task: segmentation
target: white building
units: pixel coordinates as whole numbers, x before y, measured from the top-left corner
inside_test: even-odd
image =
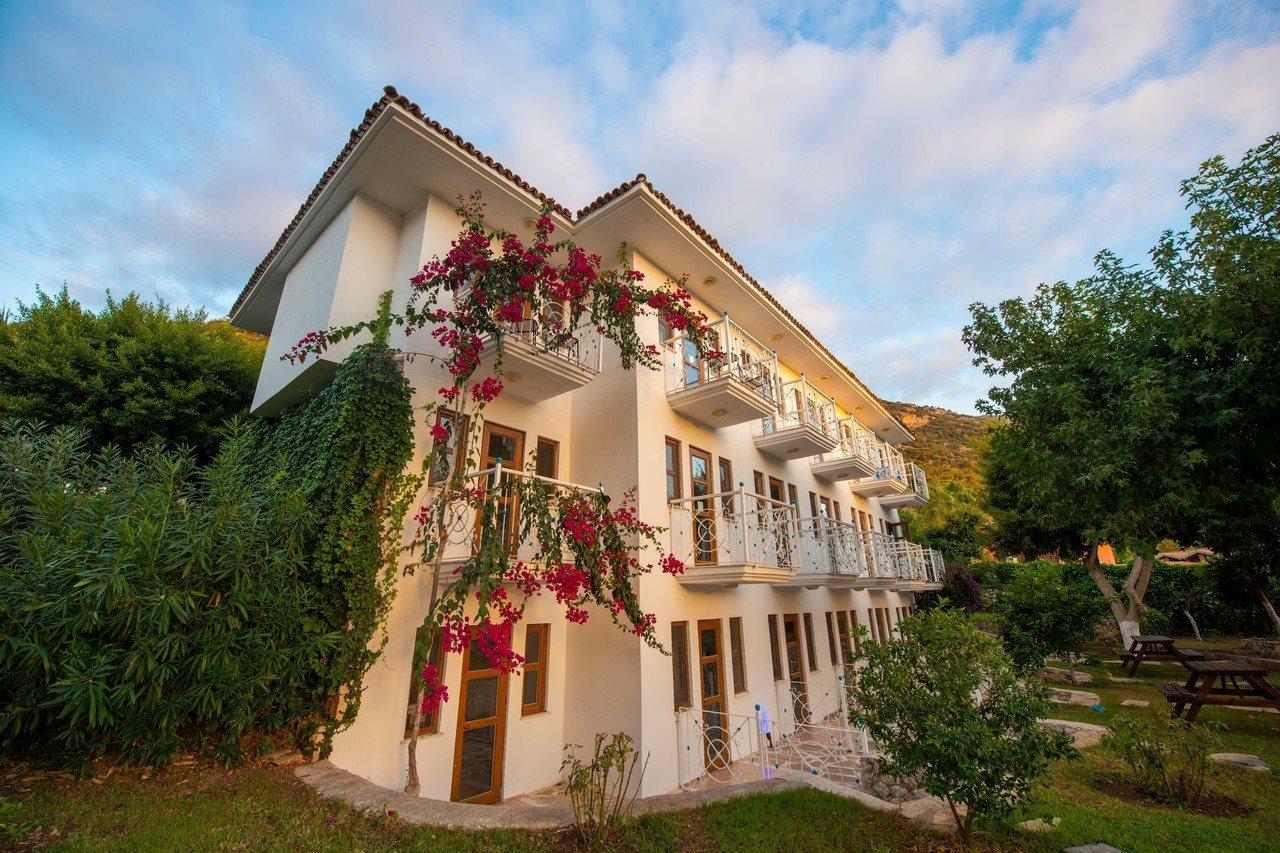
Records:
[[[389,90],[372,108],[253,276],[231,312],[233,323],[271,337],[253,406],[267,414],[302,399],[326,381],[352,341],[301,367],[279,359],[306,332],[371,317],[379,294],[389,289],[403,305],[410,276],[447,248],[460,229],[456,198],[481,190],[488,220],[515,230],[527,228],[546,202],[560,232],[609,259],[624,240],[649,284],[686,273],[702,310],[718,320],[725,360],[719,369],[685,358],[680,338],[662,342],[666,371],[622,370],[608,344],[584,332],[575,351],[545,352],[537,346],[536,329],[512,330],[504,365],[508,390],[486,409],[485,459],[526,460],[536,451],[542,474],[620,494],[635,487],[641,519],[669,529],[670,549],[690,565],[682,577],[653,573],[639,580],[640,603],[658,616],[658,636],[674,656],[663,656],[599,617],[582,627],[565,623],[553,599],[534,599],[517,631],[515,646],[538,662],[507,678],[453,655],[444,665],[451,700],[424,726],[418,749],[424,797],[494,803],[556,782],[565,743],[589,744],[597,732],[627,731],[650,758],[642,793],[665,793],[686,780],[690,758],[677,733],[678,706],[751,717],[758,705],[776,722],[795,716],[792,693],[814,699],[836,683],[856,625],[885,637],[941,571],[939,556],[899,539],[897,508],[927,501],[925,476],[892,446],[911,437],[869,390],[690,217],[638,175],[574,215]],[[333,763],[392,789],[404,786],[413,635],[428,606],[430,573],[421,572],[400,581],[384,654],[370,671],[358,720],[335,740]],[[428,361],[405,365],[419,404],[433,400],[443,378]],[[650,316],[640,333],[659,344],[658,321]],[[429,440],[421,415],[414,434],[420,452]]]

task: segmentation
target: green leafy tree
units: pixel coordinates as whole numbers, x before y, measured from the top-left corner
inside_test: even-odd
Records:
[[[970,843],[974,821],[1006,819],[1027,796],[1033,782],[1047,771],[1050,761],[1074,754],[1065,735],[1040,728],[1036,720],[1048,712],[1047,689],[1040,685],[1020,683],[1016,666],[995,640],[972,627],[960,612],[936,609],[902,620],[899,638],[883,644],[862,643],[860,674],[852,690],[857,709],[854,717],[885,750],[881,770],[898,779],[920,778],[923,789],[949,804],[963,843]]]
[[[909,527],[912,539],[924,546],[940,550],[948,566],[956,565],[964,566],[981,556],[983,548],[989,543],[989,517],[983,510],[980,497],[976,492],[958,483],[946,482],[936,487],[930,486],[930,502],[919,510],[905,510],[901,512]]]
[[[1195,542],[1210,546],[1221,556],[1223,577],[1234,582],[1231,598],[1255,597],[1278,634],[1280,621],[1270,597],[1280,590],[1280,228],[1280,136],[1275,134],[1232,165],[1220,156],[1209,159],[1181,188],[1192,217],[1189,230],[1164,235],[1152,254],[1156,270],[1167,282],[1197,295],[1189,310],[1179,317],[1188,357],[1184,377],[1187,414],[1206,459],[1200,498],[1207,512]]]
[[[1078,587],[1064,581],[1060,566],[1039,562],[1019,568],[1012,580],[1001,592],[999,608],[1003,618],[1001,638],[1005,649],[1017,665],[1029,668],[1042,666],[1047,656],[1065,655],[1072,682],[1075,675],[1075,655],[1096,636],[1098,620],[1105,615],[1105,607],[1098,597],[1082,594]]]
[[[221,432],[228,419],[248,409],[265,352],[265,340],[220,321],[209,321],[203,312],[174,309],[164,302],[147,303],[134,293],[120,300],[109,297],[100,312],[88,311],[63,288],[52,296],[39,291],[33,304],[20,304],[14,315],[0,323],[0,416],[85,429],[92,447],[114,444],[128,450],[158,439],[169,447],[191,446],[199,459],[210,459],[216,452]]]

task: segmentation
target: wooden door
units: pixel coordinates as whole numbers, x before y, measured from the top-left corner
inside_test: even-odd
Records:
[[[783,618],[785,654],[792,698],[794,718],[796,722],[807,722],[807,694],[804,670],[804,659],[799,618],[798,614],[785,614]]]
[[[727,766],[729,761],[728,723],[722,648],[721,620],[699,620],[697,641],[704,733],[704,760],[708,770],[718,769]]]
[[[462,671],[458,709],[459,717],[456,736],[451,799],[455,801],[482,804],[501,802],[508,676],[495,668],[474,641],[463,654]]]
[[[714,499],[693,501],[692,516],[695,565],[708,565],[717,563],[717,536]],[[704,451],[690,447],[690,497],[708,496],[714,492],[711,455]]]
[[[494,468],[500,462],[505,470],[520,470],[523,465],[525,436],[523,432],[491,422],[484,423],[480,455],[480,467],[482,471]],[[497,509],[499,515],[496,524],[502,532],[505,544],[514,548],[519,530],[519,512],[518,497],[510,488],[511,479],[504,475],[503,482],[494,482],[492,475],[484,487],[498,490],[500,494]],[[482,524],[482,519],[477,518],[477,525]]]

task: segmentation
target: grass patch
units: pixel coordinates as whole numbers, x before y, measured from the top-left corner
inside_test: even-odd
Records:
[[[322,799],[287,771],[267,764],[230,770],[190,760],[154,776],[136,768],[99,768],[97,779],[78,779],[65,773],[38,773],[16,764],[0,768],[0,847],[79,850],[236,849],[520,851],[574,849],[561,834],[542,832],[460,832],[407,825],[392,815],[364,816],[341,804]],[[1228,850],[1280,850],[1280,783],[1275,772],[1264,774],[1226,767],[1216,769],[1204,815],[1158,804],[1128,788],[1126,767],[1095,746],[1080,761],[1058,762],[1035,791],[1021,818],[1061,817],[1061,825],[1038,836],[1008,829],[981,834],[977,849],[1056,851],[1071,845],[1105,842],[1127,851]],[[646,816],[626,826],[611,848],[632,851],[757,851],[785,849],[956,850],[955,840],[838,797],[808,789],[738,799],[689,811]],[[1120,674],[1118,665],[1080,667],[1093,676],[1105,710],[1100,713],[1077,705],[1055,705],[1055,716],[1104,724],[1117,714],[1168,714],[1168,705],[1154,689],[1159,682],[1186,678],[1178,665],[1143,666],[1136,684],[1108,683],[1107,674]],[[1280,716],[1209,708],[1201,716],[1224,724],[1224,750],[1253,753],[1280,769]],[[1147,709],[1119,708],[1124,698],[1148,699]]]

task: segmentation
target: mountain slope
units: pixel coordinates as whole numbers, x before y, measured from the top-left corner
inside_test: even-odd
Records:
[[[979,450],[996,418],[989,416],[963,414],[939,407],[910,403],[883,401],[886,408],[906,426],[915,437],[915,441],[899,446],[906,457],[924,468],[931,483],[956,483],[970,490],[980,489],[982,477],[979,467]]]

